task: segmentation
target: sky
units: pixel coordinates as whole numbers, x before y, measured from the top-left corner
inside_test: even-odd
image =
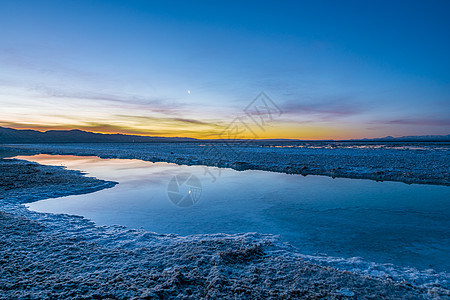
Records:
[[[0,126],[21,129],[51,130],[56,129],[79,129],[93,132],[204,138],[258,138],[339,139],[393,136],[450,134],[450,1],[157,1],[98,1],[78,0],[52,1],[0,0]]]

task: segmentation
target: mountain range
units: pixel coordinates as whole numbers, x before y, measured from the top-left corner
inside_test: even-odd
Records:
[[[51,130],[43,132],[32,130],[19,130],[10,128],[0,127],[0,144],[17,144],[40,143],[128,143],[167,142],[195,141],[197,139],[180,137],[164,137],[142,136],[118,134],[105,134],[88,132],[76,129],[74,130]]]
[[[51,130],[43,132],[32,130],[22,130],[0,127],[0,144],[19,144],[42,143],[139,143],[162,142],[186,142],[201,141],[195,138],[177,137],[165,137],[145,136],[118,134],[107,134],[88,132],[76,129],[72,130]],[[361,139],[343,140],[350,142],[450,142],[450,135],[425,135],[423,136],[411,136],[395,137],[389,136],[381,138],[367,139]],[[265,139],[257,141],[276,142],[293,142],[302,140],[290,139]]]

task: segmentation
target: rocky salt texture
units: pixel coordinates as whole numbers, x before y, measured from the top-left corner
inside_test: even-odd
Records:
[[[60,197],[70,195],[84,194],[97,191],[106,188],[113,187],[116,183],[83,176],[83,173],[79,171],[69,170],[62,171],[62,167],[50,166],[44,166],[31,162],[13,159],[0,159],[0,164],[1,168],[0,175],[1,176],[0,183],[0,200],[4,203],[9,203],[13,204],[29,202],[50,198]]]
[[[377,279],[314,264],[298,257],[289,246],[280,242],[273,236],[253,233],[233,235],[196,235],[184,237],[173,235],[162,235],[141,230],[129,230],[121,226],[97,227],[92,222],[81,217],[38,213],[29,211],[21,204],[46,198],[88,192],[110,187],[116,184],[82,176],[80,172],[16,160],[0,160],[0,299],[7,299],[238,299],[411,299],[448,298],[450,294],[447,290],[435,287],[429,288],[412,286],[406,282],[396,282],[388,278]]]
[[[378,144],[362,143],[252,143],[248,144],[236,143],[220,143],[186,142],[184,143],[115,144],[65,144],[13,145],[8,147],[24,150],[28,150],[32,153],[97,156],[103,158],[139,159],[154,162],[161,161],[187,165],[200,165],[226,167],[241,170],[252,169],[306,175],[322,175],[334,177],[361,178],[382,181],[398,181],[408,183],[450,185],[450,144],[417,143],[413,144],[403,143]]]

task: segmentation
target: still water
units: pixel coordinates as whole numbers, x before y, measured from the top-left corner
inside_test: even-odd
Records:
[[[294,175],[250,170],[244,171],[198,166],[183,166],[167,163],[154,163],[137,160],[107,159],[91,157],[37,155],[16,157],[48,165],[63,165],[70,169],[81,170],[97,178],[119,182],[115,187],[89,194],[49,199],[27,204],[28,209],[40,212],[81,215],[101,225],[121,224],[131,228],[140,228],[159,233],[175,233],[181,235],[219,233],[235,233],[256,232],[280,235],[283,240],[300,249],[301,253],[312,254],[322,253],[339,257],[362,257],[373,262],[390,263],[404,267],[409,266],[423,270],[430,269],[447,273],[450,269],[450,187],[350,179]]]

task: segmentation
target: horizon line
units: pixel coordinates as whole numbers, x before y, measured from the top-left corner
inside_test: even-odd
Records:
[[[152,135],[134,134],[130,134],[118,132],[113,133],[109,132],[104,132],[88,131],[76,128],[72,129],[57,129],[41,130],[29,128],[20,128],[6,127],[0,126],[0,128],[7,129],[19,131],[32,131],[41,133],[54,132],[66,132],[77,131],[86,133],[97,134],[108,136],[119,135],[127,137],[146,137],[150,138],[175,139],[187,139],[199,141],[231,141],[229,140],[238,141],[290,141],[315,142],[313,141],[322,142],[327,142],[332,141],[336,142],[349,141],[369,141],[373,140],[382,141],[386,141],[392,139],[403,139],[412,138],[410,139],[425,137],[449,137],[450,133],[446,135],[435,135],[431,134],[427,135],[401,136],[388,136],[372,138],[359,138],[337,139],[312,139],[290,138],[220,138],[197,138],[181,136],[158,136]]]

